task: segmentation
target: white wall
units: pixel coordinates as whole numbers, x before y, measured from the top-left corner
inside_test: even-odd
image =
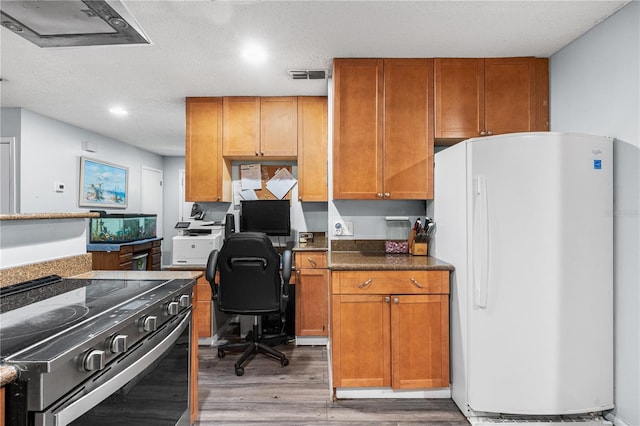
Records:
[[[141,203],[141,194],[140,190],[142,165],[157,169],[162,169],[162,157],[118,141],[27,110],[21,109],[19,172],[20,189],[19,195],[20,203],[20,213],[67,212],[90,210],[90,208],[78,206],[80,156],[85,156],[127,167],[129,171],[128,186],[128,205],[126,209],[105,209],[101,207],[92,207],[95,209],[108,210],[112,212],[122,212],[140,213]],[[96,153],[82,151],[81,144],[85,140],[94,143],[98,148]],[[65,183],[65,191],[59,194],[53,190],[54,181]]]
[[[129,197],[127,209],[110,209],[111,212],[141,212],[141,172],[143,165],[162,170],[162,157],[132,146],[24,109],[3,107],[0,111],[1,119],[1,137],[16,137],[18,179],[17,183],[18,213],[53,213],[87,211],[91,208],[78,206],[80,157],[85,156],[129,167]],[[88,220],[31,221],[13,221],[3,222],[0,243],[2,257],[0,267],[4,268],[74,255],[86,253],[86,231]],[[98,151],[94,153],[82,152],[81,143],[84,139],[98,145]],[[53,182],[65,183],[65,190],[62,194],[54,191]]]
[[[615,391],[615,422],[621,425],[640,425],[640,241],[640,53],[640,3],[635,1],[554,55],[550,59],[550,109],[551,131],[572,131],[616,137],[614,145],[614,315]]]

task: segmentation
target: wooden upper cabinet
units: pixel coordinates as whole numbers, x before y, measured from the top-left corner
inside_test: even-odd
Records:
[[[333,174],[335,199],[423,199],[432,198],[433,135],[431,130],[433,122],[431,106],[433,102],[433,59],[335,59],[334,64],[334,117]]]
[[[461,139],[496,134],[529,131],[545,131],[549,129],[548,114],[548,60],[544,58],[493,58],[479,59],[444,58],[435,60],[435,137]]]
[[[383,178],[384,198],[401,199],[433,199],[433,124],[433,59],[384,59],[384,127]]]
[[[260,97],[225,97],[223,100],[223,156],[239,156],[255,156],[259,155],[260,143]]]
[[[334,59],[334,80],[333,175],[334,199],[373,199],[378,194],[382,194],[382,166],[383,108],[378,107],[383,98],[383,59]]]
[[[435,59],[435,138],[465,138],[479,136],[484,127],[484,59],[460,59],[455,58],[451,59]]]
[[[222,132],[222,98],[186,98],[186,139],[185,162],[185,197],[187,201],[199,202],[206,201],[214,202],[222,200],[223,196]]]
[[[485,130],[487,135],[529,131],[535,129],[535,101],[536,95],[535,90],[535,62],[533,58],[500,58],[498,59],[485,59]]]
[[[327,117],[328,113],[327,97],[298,97],[298,133],[297,137],[298,149],[298,193],[299,201],[306,202],[328,201],[328,185],[327,178],[328,168],[327,159],[328,141],[327,137],[328,129]]]
[[[247,158],[266,157],[291,158],[297,156],[297,97],[224,97],[223,102],[224,107],[223,116],[224,121],[223,130],[223,156],[228,157]]]
[[[296,97],[264,97],[260,99],[260,123],[261,127],[260,148],[260,156],[283,157],[295,157],[297,154],[297,118],[298,114]]]

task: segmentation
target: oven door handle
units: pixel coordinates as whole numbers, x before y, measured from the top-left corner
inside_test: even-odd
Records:
[[[178,338],[188,325],[191,319],[191,313],[189,310],[185,316],[176,328],[172,330],[168,336],[132,364],[116,375],[108,380],[97,388],[71,403],[58,412],[54,414],[55,422],[55,426],[63,426],[67,425],[97,405],[119,389],[135,377],[158,359],[167,350],[172,347]]]

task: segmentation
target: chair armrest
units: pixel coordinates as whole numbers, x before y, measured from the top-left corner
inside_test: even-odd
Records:
[[[292,250],[285,250],[282,254],[282,276],[286,284],[288,284],[290,280],[292,272]]]
[[[217,263],[218,255],[219,254],[218,250],[212,250],[208,258],[205,270],[205,278],[209,283],[211,287],[212,293],[212,297],[214,300],[217,299],[217,286],[215,282],[215,276],[217,267]]]

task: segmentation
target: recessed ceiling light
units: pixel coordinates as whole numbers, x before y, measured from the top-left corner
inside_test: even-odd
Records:
[[[254,64],[261,64],[265,62],[267,58],[267,53],[265,49],[261,46],[255,43],[248,43],[243,49],[241,53],[242,58],[249,63]]]
[[[126,116],[128,115],[128,111],[122,107],[118,107],[120,106],[116,107],[113,107],[109,109],[109,112],[114,115],[117,116]]]

